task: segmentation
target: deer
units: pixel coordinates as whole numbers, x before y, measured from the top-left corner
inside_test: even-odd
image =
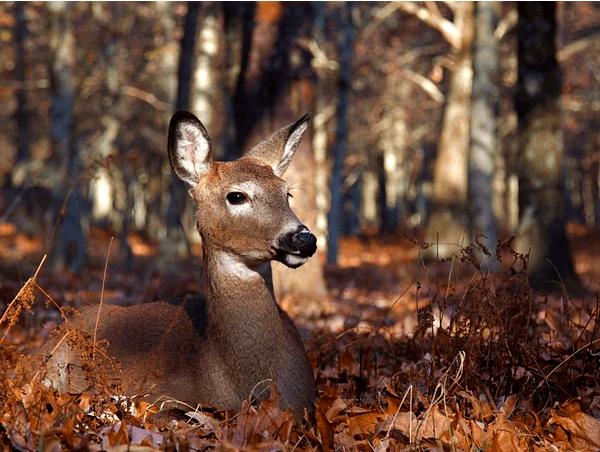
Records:
[[[107,350],[121,366],[121,387],[125,394],[143,395],[146,400],[163,396],[190,406],[210,406],[218,409],[235,410],[262,384],[272,382],[279,392],[282,408],[290,408],[298,419],[314,414],[315,387],[313,373],[299,333],[292,320],[276,301],[273,288],[271,262],[278,261],[291,268],[302,266],[317,250],[316,237],[298,218],[289,205],[289,185],[282,177],[290,164],[308,124],[308,115],[276,131],[235,161],[215,161],[212,156],[212,147],[208,132],[197,117],[187,111],[178,111],[171,118],[168,134],[168,155],[173,171],[186,185],[197,207],[196,222],[202,240],[203,270],[207,291],[205,298],[187,297],[183,302],[157,301],[128,306],[104,305],[98,315],[98,306],[83,307],[73,320],[74,327],[107,342]],[[65,341],[57,346],[48,361],[48,379],[55,388],[71,393],[85,390],[85,383],[75,370],[81,363],[73,347]]]

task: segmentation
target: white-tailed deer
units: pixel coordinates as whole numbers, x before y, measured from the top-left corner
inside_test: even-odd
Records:
[[[276,260],[294,268],[303,264],[316,250],[316,238],[298,219],[288,204],[288,185],[281,177],[290,163],[307,126],[307,116],[281,129],[262,141],[237,161],[221,162],[212,160],[210,139],[201,122],[191,113],[180,111],[172,117],[169,129],[168,146],[169,158],[174,171],[189,187],[189,193],[197,204],[197,225],[202,238],[204,270],[207,290],[206,300],[190,299],[182,303],[154,302],[125,307],[103,306],[97,331],[97,338],[109,341],[108,350],[122,366],[122,387],[127,395],[146,394],[148,401],[161,395],[195,406],[199,404],[225,409],[235,409],[261,384],[273,382],[281,393],[284,406],[292,408],[297,417],[302,417],[305,409],[312,414],[315,391],[312,371],[298,332],[288,315],[279,308],[274,297],[270,261]],[[50,358],[49,377],[55,386],[71,392],[82,391],[82,379],[74,374],[79,359],[69,345],[62,344]],[[74,322],[77,327],[92,334],[95,328],[98,306],[82,310]]]

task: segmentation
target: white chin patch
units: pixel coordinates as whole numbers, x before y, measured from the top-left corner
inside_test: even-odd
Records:
[[[308,257],[304,257],[297,255],[288,253],[284,255],[283,259],[283,263],[288,266],[294,268],[296,268],[302,265],[309,259]]]

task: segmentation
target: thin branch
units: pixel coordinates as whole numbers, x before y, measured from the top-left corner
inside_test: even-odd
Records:
[[[453,48],[458,49],[462,46],[462,35],[460,30],[450,21],[442,16],[438,10],[421,7],[416,2],[408,1],[395,3],[398,9],[406,13],[413,15],[429,26],[439,31],[446,40]]]
[[[108,247],[106,257],[103,275],[99,306],[94,330],[93,338],[94,356],[95,354],[97,333],[100,317],[102,307],[103,303],[105,283],[106,279],[108,263],[109,261],[110,251],[113,241],[114,237],[111,237]]]
[[[404,68],[403,72],[408,80],[409,80],[415,84],[419,87],[426,93],[435,101],[441,104],[445,101],[445,96],[435,83],[428,78],[420,74],[409,69]]]
[[[359,34],[357,40],[367,40],[370,36],[379,26],[383,22],[395,12],[399,9],[399,2],[392,1],[387,3],[383,6],[377,9],[372,15],[372,19],[362,30]]]
[[[320,127],[327,123],[334,115],[336,111],[335,105],[331,104],[325,107],[322,111],[316,114],[313,118],[313,122],[316,127]]]
[[[494,32],[494,37],[499,41],[503,39],[516,25],[518,21],[518,13],[515,7],[505,15],[501,18]]]
[[[157,98],[154,94],[132,86],[123,86],[122,90],[122,94],[128,96],[136,98],[143,101],[147,103],[153,107],[158,110],[165,111],[169,111],[171,106],[167,103]]]
[[[337,61],[329,57],[325,52],[319,45],[316,39],[300,39],[296,42],[298,42],[299,46],[310,52],[312,56],[311,61],[311,66],[316,69],[323,69],[335,71],[339,70],[339,65]]]
[[[0,325],[9,317],[9,313],[12,314],[12,308],[17,302],[20,298],[23,293],[32,286],[37,286],[36,279],[44,264],[48,255],[44,254],[33,276],[28,279],[15,296],[9,304],[0,319]],[[8,333],[11,328],[15,322],[15,320],[10,320],[9,324],[0,339],[0,344],[2,344]],[[16,316],[18,316],[21,310],[17,308],[17,312]]]
[[[574,41],[561,48],[557,53],[557,57],[558,61],[562,63],[577,54],[582,52],[586,50],[590,47],[596,45],[600,43],[600,34],[594,34]]]

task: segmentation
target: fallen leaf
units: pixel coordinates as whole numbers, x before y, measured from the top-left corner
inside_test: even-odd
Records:
[[[373,411],[353,416],[348,418],[348,428],[349,432],[352,436],[361,435],[369,435],[375,432],[377,424],[383,417],[382,413]]]
[[[327,410],[325,414],[326,417],[329,422],[333,422],[340,412],[344,411],[348,407],[346,403],[338,396],[331,404]]]
[[[551,410],[551,416],[548,422],[549,425],[556,425],[561,427],[570,434],[570,441],[573,448],[587,448],[595,450],[600,449],[600,420],[596,419],[582,411],[579,405],[576,401],[567,401],[559,410]]]

